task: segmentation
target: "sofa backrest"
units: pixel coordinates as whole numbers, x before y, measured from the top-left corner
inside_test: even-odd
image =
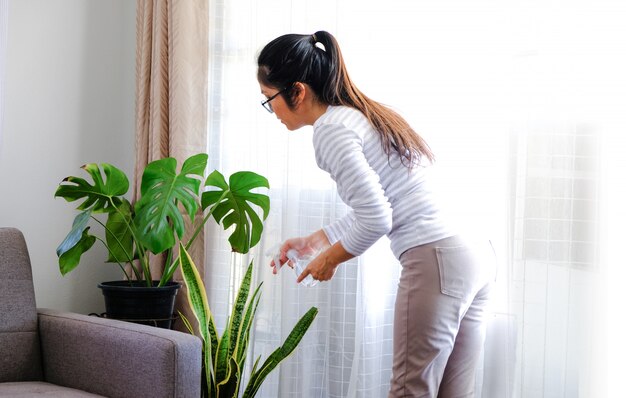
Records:
[[[37,320],[37,314],[30,260],[25,240],[21,232],[14,228],[0,228],[0,352],[0,382],[7,382],[41,380],[42,376],[41,359]]]

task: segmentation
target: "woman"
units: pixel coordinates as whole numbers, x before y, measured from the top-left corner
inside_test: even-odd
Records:
[[[395,306],[393,371],[389,397],[472,397],[475,385],[475,370],[484,340],[484,313],[494,273],[493,268],[480,261],[480,249],[464,242],[442,218],[438,206],[426,184],[422,161],[432,162],[434,157],[426,143],[398,113],[364,96],[350,80],[337,42],[329,32],[319,31],[312,35],[289,34],[277,38],[266,45],[258,56],[258,80],[265,99],[262,105],[292,131],[309,124],[314,127],[313,142],[318,166],[329,173],[336,183],[340,197],[351,209],[348,215],[306,237],[289,239],[281,247],[280,262],[287,262],[286,252],[294,249],[302,254],[321,251],[298,277],[298,283],[309,275],[320,281],[330,280],[341,263],[361,254],[385,234],[389,237],[392,251],[403,266]]]

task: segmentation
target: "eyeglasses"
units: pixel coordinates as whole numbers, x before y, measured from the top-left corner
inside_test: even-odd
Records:
[[[274,99],[279,95],[284,92],[287,88],[284,88],[272,96],[261,102],[261,105],[270,113],[274,113],[273,107],[272,106],[270,102]]]

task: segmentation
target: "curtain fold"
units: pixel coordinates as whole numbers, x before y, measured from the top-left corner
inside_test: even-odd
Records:
[[[137,200],[140,195],[140,183],[143,170],[149,162],[166,157],[175,157],[179,164],[191,155],[206,151],[208,52],[208,0],[179,1],[159,0],[137,0],[136,25],[136,140],[135,180],[133,199]],[[201,269],[204,262],[204,244],[201,233],[189,252]],[[177,307],[191,322],[194,318],[186,302],[186,294],[184,285],[178,295]],[[151,258],[151,269],[153,278],[158,278],[162,274],[163,258]],[[190,220],[186,219],[186,234],[193,232]],[[173,279],[182,280],[178,270]],[[175,327],[183,328],[181,321]]]

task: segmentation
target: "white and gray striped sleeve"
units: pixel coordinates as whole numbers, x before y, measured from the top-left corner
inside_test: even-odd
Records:
[[[350,211],[344,216],[338,219],[329,225],[322,227],[331,245],[340,240],[350,228],[355,219],[354,212],[351,208]]]
[[[389,232],[392,226],[392,211],[391,206],[379,181],[379,177],[367,161],[363,151],[363,140],[357,133],[341,124],[322,124],[315,128],[313,139],[317,162],[320,168],[330,173],[331,177],[335,180],[340,197],[353,210],[352,214],[329,227],[328,231],[331,235],[342,233],[341,242],[347,251],[356,256],[360,255],[377,241],[381,237]],[[382,156],[386,156],[382,150]]]

